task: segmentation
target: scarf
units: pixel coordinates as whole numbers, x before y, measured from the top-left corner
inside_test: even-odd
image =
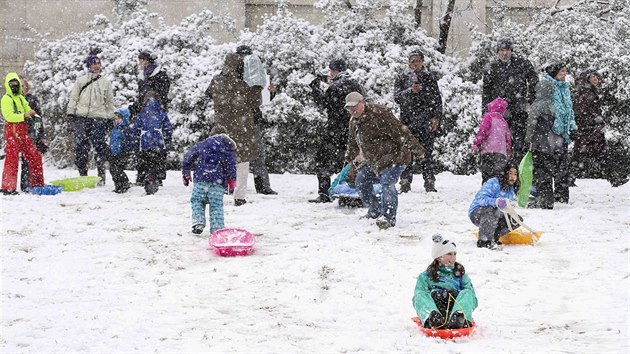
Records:
[[[551,82],[554,87],[552,98],[552,105],[556,114],[552,128],[553,132],[563,137],[567,144],[572,143],[568,133],[578,129],[575,121],[570,91],[568,82],[553,79],[549,75],[544,74],[541,79]]]
[[[144,68],[143,73],[145,78],[151,77],[150,76],[157,66],[157,63],[153,62],[151,62]]]

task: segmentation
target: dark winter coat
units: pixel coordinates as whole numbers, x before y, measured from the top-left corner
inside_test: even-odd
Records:
[[[172,125],[165,110],[161,106],[155,98],[150,98],[134,122],[133,133],[136,138],[139,139],[138,146],[140,151],[151,150],[169,150],[172,145],[172,136],[173,130]]]
[[[142,110],[142,106],[146,99],[147,94],[151,91],[155,93],[155,97],[164,110],[168,113],[169,103],[168,95],[170,88],[170,80],[166,71],[162,69],[161,65],[154,65],[148,68],[151,69],[149,74],[141,73],[139,82],[138,83],[138,89],[137,100],[129,108],[133,116],[136,115]]]
[[[115,124],[110,133],[110,149],[112,156],[116,156],[122,153],[129,153],[134,150],[133,131],[129,124],[130,113],[128,109],[122,108],[115,111],[123,117],[123,119],[119,124]]]
[[[400,107],[400,119],[415,135],[424,134],[431,132],[431,118],[435,117],[441,120],[442,114],[442,101],[437,82],[429,72],[424,67],[415,71],[408,67],[396,77],[395,86],[394,100]],[[422,88],[419,93],[413,93],[411,87],[414,82],[418,82]]]
[[[319,135],[319,148],[316,157],[316,162],[320,171],[327,170],[334,173],[342,162],[344,152],[346,151],[348,139],[348,123],[350,119],[350,115],[345,108],[345,97],[352,92],[358,92],[363,94],[363,89],[360,84],[346,73],[341,73],[332,79],[329,86],[324,93],[322,92],[319,80],[314,81],[311,85],[314,100],[318,107],[327,112],[327,120]]]
[[[213,78],[206,94],[214,100],[215,123],[225,127],[229,137],[235,141],[236,145],[237,161],[241,163],[256,160],[258,156],[258,147],[255,134],[256,130],[252,112],[257,103],[257,98],[254,91],[241,79],[243,64],[241,56],[235,53],[230,53],[226,55],[224,66],[221,73]]]
[[[219,184],[227,188],[227,182],[236,179],[236,156],[235,151],[236,143],[225,134],[214,135],[191,147],[185,154],[182,163],[182,172],[184,176],[190,176],[190,171],[194,168],[193,182],[203,182]]]
[[[487,65],[484,69],[482,101],[482,109],[485,111],[487,104],[496,98],[500,97],[507,101],[509,106],[510,111],[524,111],[527,103],[532,104],[536,96],[535,88],[538,81],[538,76],[531,62],[527,59],[516,55],[512,55],[511,59],[506,62],[497,59]]]
[[[27,120],[28,126],[28,134],[33,141],[38,151],[43,154],[49,149],[45,143],[45,131],[42,117],[42,113],[39,99],[34,95],[30,93],[24,95],[24,97],[27,101],[32,110],[34,110],[39,118],[35,117],[31,119]]]
[[[587,82],[581,82],[574,93],[573,102],[576,123],[578,127],[574,148],[576,151],[589,156],[596,156],[604,149],[606,142],[604,134],[604,130],[605,124],[602,117],[602,106],[601,101],[597,87],[593,86]]]
[[[376,174],[380,174],[382,170],[397,164],[409,164],[412,159],[412,151],[418,156],[422,156],[424,152],[423,148],[407,127],[400,122],[386,106],[372,104],[366,104],[365,110],[361,116],[350,120],[349,127],[350,135],[348,141],[348,147],[345,157],[346,161],[353,161],[361,151],[369,166]]]

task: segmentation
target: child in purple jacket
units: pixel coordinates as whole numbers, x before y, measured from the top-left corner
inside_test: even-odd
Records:
[[[194,184],[191,198],[192,216],[192,232],[197,235],[202,232],[206,223],[205,213],[206,205],[210,205],[210,231],[214,232],[224,227],[223,197],[225,188],[234,188],[236,176],[236,156],[235,151],[236,143],[226,135],[226,128],[216,124],[211,131],[211,136],[190,148],[184,156],[182,164],[183,184],[188,187],[191,179],[190,172],[194,167]]]
[[[499,97],[488,104],[488,108],[487,112],[483,117],[478,131],[472,146],[472,151],[475,153],[479,151],[481,155],[482,184],[491,178],[499,175],[503,170],[508,160],[512,153],[512,139],[509,126],[503,116],[507,109],[508,103]]]

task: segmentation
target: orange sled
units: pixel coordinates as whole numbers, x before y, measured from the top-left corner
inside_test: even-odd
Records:
[[[426,336],[433,337],[438,337],[444,339],[451,339],[459,337],[468,336],[472,334],[476,327],[474,320],[472,326],[468,328],[456,329],[438,329],[424,328],[423,325],[418,317],[413,317],[412,321],[416,323],[420,329]]]
[[[543,232],[541,231],[537,231],[531,232],[522,228],[518,228],[498,238],[504,245],[515,244],[534,244],[538,242]],[[475,231],[474,234],[477,239],[479,236],[478,231]]]

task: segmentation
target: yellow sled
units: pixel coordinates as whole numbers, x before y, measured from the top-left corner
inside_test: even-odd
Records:
[[[534,231],[533,233],[523,228],[520,227],[504,235],[499,237],[499,241],[505,245],[512,244],[533,244],[538,242],[543,232],[541,231]],[[478,231],[475,231],[474,234],[476,238],[480,237]]]

